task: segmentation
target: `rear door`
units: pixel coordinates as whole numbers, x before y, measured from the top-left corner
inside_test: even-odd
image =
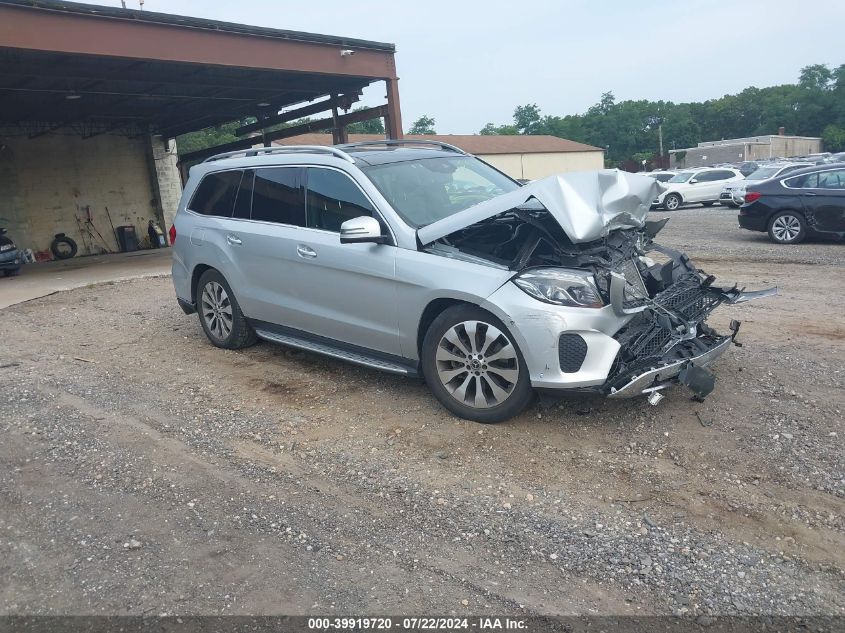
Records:
[[[296,247],[298,236],[305,226],[303,168],[297,166],[259,167],[245,172],[234,205],[233,216],[223,223],[222,242],[229,261],[225,273],[246,317],[281,325],[290,325],[296,321],[299,306],[292,294],[291,278],[296,274]]]
[[[295,246],[296,264],[290,283],[293,305],[301,306],[292,317],[294,327],[322,336],[393,355],[400,355],[396,298],[395,263],[397,247],[391,244],[341,244],[339,237],[340,225],[346,220],[365,215],[379,218],[384,233],[389,235],[389,228],[379,216],[373,203],[349,175],[336,168],[306,167],[306,228],[298,232]]]
[[[840,233],[845,231],[845,169],[818,172],[818,180],[815,188],[804,190],[803,195],[806,210],[815,218],[814,228],[819,231]]]

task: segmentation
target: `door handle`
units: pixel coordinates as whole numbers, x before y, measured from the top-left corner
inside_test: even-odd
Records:
[[[312,259],[317,257],[317,253],[309,246],[301,244],[297,246],[297,252],[300,257]]]
[[[814,192],[805,192],[804,195],[810,197],[816,197],[818,194]]]
[[[227,234],[226,239],[227,243],[231,245],[241,245],[242,243],[241,239],[235,235],[231,234]]]

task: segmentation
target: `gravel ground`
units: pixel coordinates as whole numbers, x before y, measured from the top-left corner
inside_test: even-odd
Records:
[[[655,409],[642,400],[615,402],[586,396],[529,412],[493,428],[459,420],[440,407],[422,384],[266,343],[235,353],[208,345],[195,317],[181,314],[167,277],[69,291],[2,310],[0,364],[0,578],[0,613],[76,614],[478,613],[551,614],[784,614],[845,614],[845,464],[843,459],[845,246],[821,242],[781,248],[736,227],[735,212],[719,208],[676,211],[660,242],[687,251],[709,272],[756,287],[780,285],[782,297],[718,310],[711,322],[723,328],[731,318],[743,319],[742,348],[733,348],[717,365],[718,389],[700,404],[679,386]]]

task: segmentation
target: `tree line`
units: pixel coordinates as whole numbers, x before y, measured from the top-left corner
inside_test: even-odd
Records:
[[[610,167],[628,160],[650,160],[659,153],[659,129],[662,125],[664,155],[668,150],[692,147],[702,141],[774,134],[783,126],[790,135],[822,137],[825,149],[829,151],[845,151],[845,63],[833,69],[821,63],[802,68],[797,83],[764,88],[748,87],[740,93],[702,102],[676,103],[665,101],[631,100],[617,102],[612,92],[602,94],[600,100],[584,113],[564,116],[544,115],[535,103],[516,106],[512,123],[500,125],[489,123],[480,130],[480,134],[543,134],[557,136],[603,148]]]

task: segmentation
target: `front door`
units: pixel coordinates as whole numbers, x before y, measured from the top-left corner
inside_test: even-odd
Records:
[[[845,169],[822,172],[818,173],[818,181],[815,188],[803,190],[802,196],[807,215],[812,217],[814,227],[817,231],[840,233],[845,232]]]
[[[328,338],[398,356],[401,352],[398,333],[398,309],[396,303],[395,259],[397,247],[389,244],[340,244],[339,227],[346,220],[365,215],[378,217],[374,206],[350,176],[339,170],[326,167],[307,167],[306,172],[306,229],[298,231],[294,247],[296,264],[288,281],[293,306],[301,306],[290,315],[292,327]]]

